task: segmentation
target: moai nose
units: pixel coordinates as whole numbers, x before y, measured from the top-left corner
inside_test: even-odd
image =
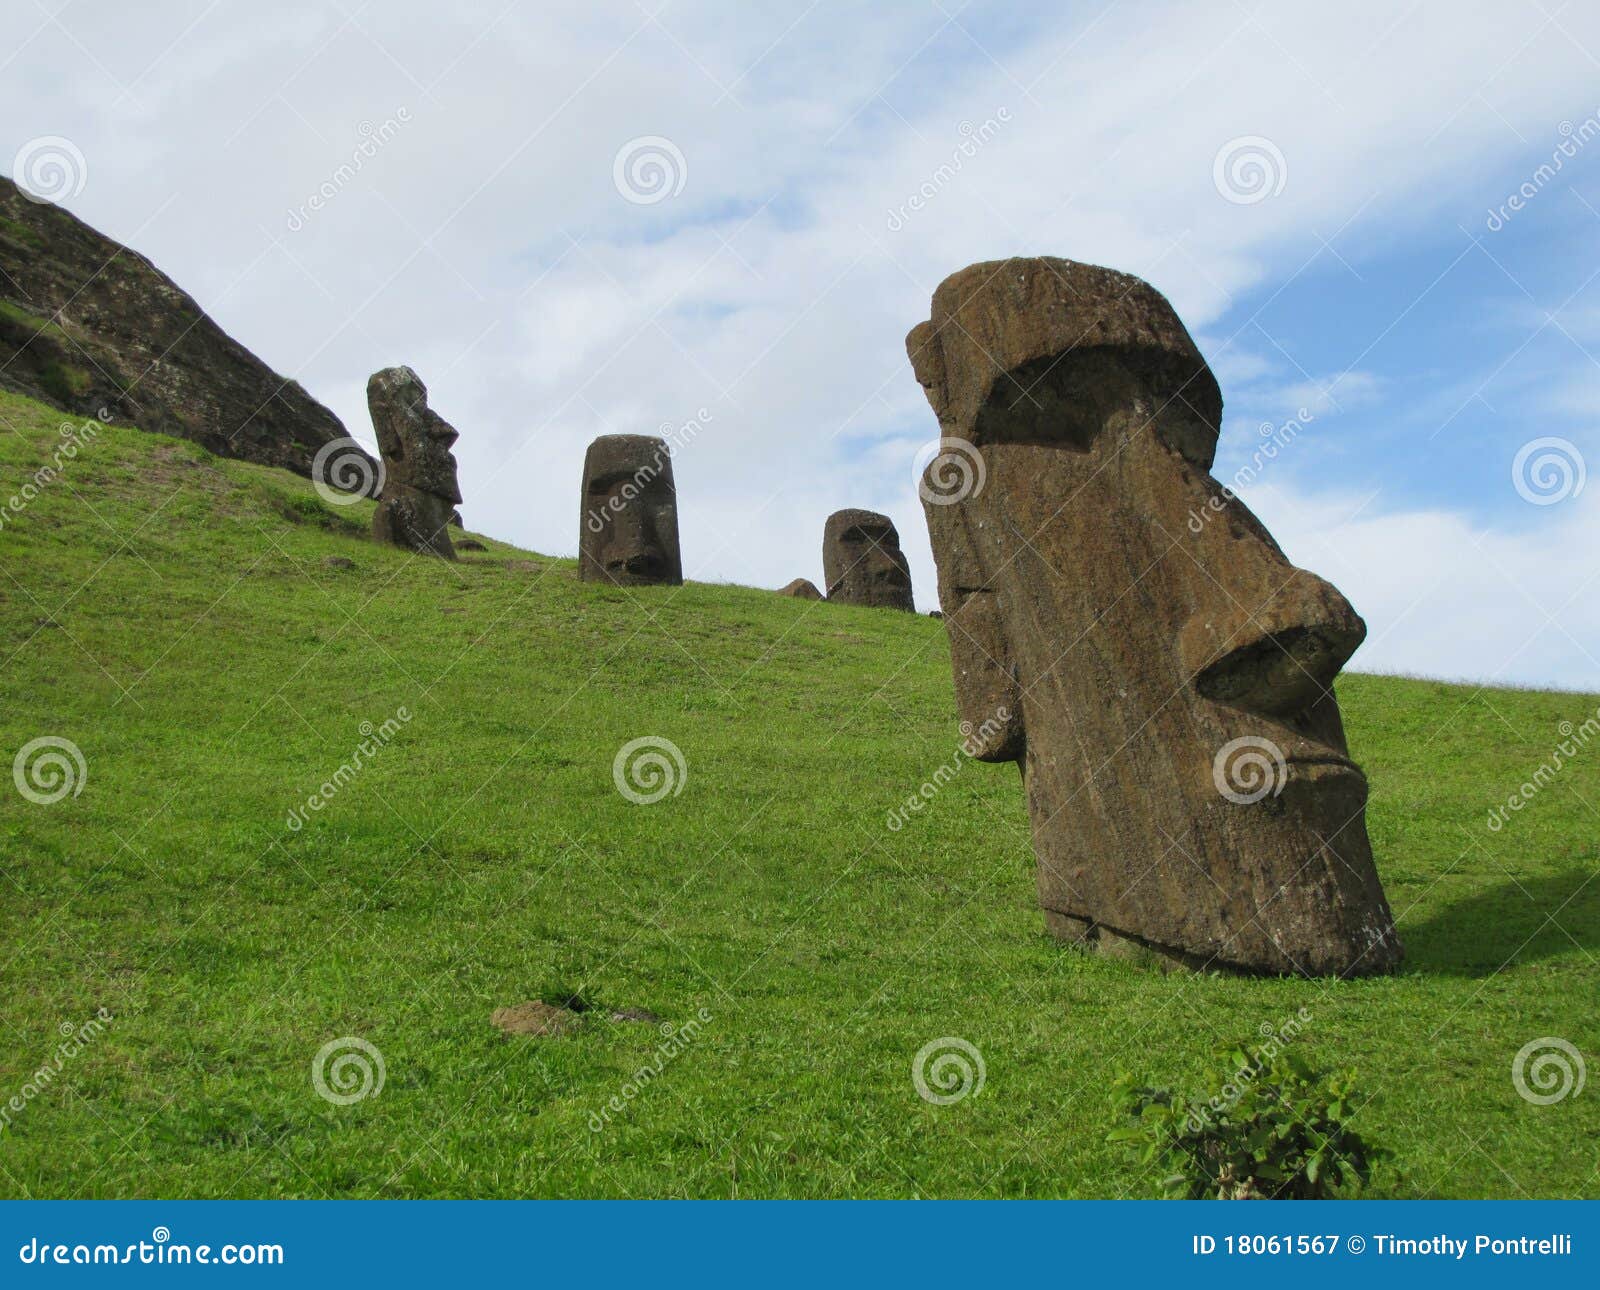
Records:
[[[1337,674],[1366,636],[1366,625],[1342,594],[1328,582],[1304,570],[1292,569],[1286,582],[1256,606],[1244,598],[1197,611],[1179,633],[1180,662],[1200,693],[1215,702],[1286,719],[1304,713],[1326,696]]]

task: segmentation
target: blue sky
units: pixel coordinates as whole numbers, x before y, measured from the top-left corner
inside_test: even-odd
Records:
[[[676,454],[688,576],[776,587],[799,575],[819,580],[822,520],[844,505],[888,510],[903,532],[921,605],[934,604],[934,576],[911,465],[935,429],[901,349],[938,279],[975,260],[1044,252],[1102,263],[1144,276],[1169,295],[1217,370],[1228,409],[1216,473],[1227,479],[1259,441],[1258,425],[1313,413],[1293,442],[1243,493],[1295,560],[1339,584],[1372,629],[1354,667],[1600,690],[1600,482],[1545,506],[1524,500],[1511,475],[1523,444],[1556,437],[1585,463],[1600,461],[1600,134],[1600,12],[1578,3],[1167,4],[960,5],[953,0],[731,8],[706,4],[437,5],[293,0],[265,9],[187,0],[130,8],[105,0],[43,0],[6,9],[0,89],[0,155],[59,135],[83,158],[67,206],[152,257],[239,338],[334,408],[370,444],[362,390],[373,369],[410,362],[457,429],[469,524],[544,551],[575,552],[577,474],[587,440],[606,431],[652,432],[707,411],[706,428]],[[1566,140],[1574,153],[1498,231],[1485,222]],[[666,166],[665,191],[630,190],[624,162],[643,148]],[[1266,161],[1260,200],[1223,167],[1241,147]]]

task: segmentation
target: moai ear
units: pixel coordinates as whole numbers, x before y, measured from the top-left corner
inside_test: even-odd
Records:
[[[947,505],[925,500],[924,507],[939,571],[940,602],[951,645],[953,676],[962,734],[970,755],[986,762],[1020,761],[1026,749],[1021,687],[997,593],[986,585],[977,534],[972,531],[973,513],[965,502]]]

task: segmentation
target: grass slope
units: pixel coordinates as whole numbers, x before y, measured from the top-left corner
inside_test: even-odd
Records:
[[[80,746],[88,769],[80,794],[38,806],[1,780],[0,1191],[9,1196],[1155,1195],[1157,1180],[1107,1143],[1109,1083],[1121,1072],[1197,1083],[1216,1039],[1249,1038],[1307,1008],[1300,1048],[1315,1062],[1355,1065],[1369,1094],[1356,1126],[1396,1155],[1376,1195],[1596,1196],[1600,1088],[1537,1107],[1513,1089],[1511,1059],[1527,1041],[1551,1034],[1598,1054],[1600,745],[1587,749],[1498,834],[1484,820],[1597,700],[1354,675],[1339,684],[1351,742],[1372,780],[1371,838],[1411,956],[1401,977],[1355,984],[1166,976],[1060,949],[1040,932],[1024,803],[1010,769],[967,764],[904,829],[886,828],[887,814],[956,753],[944,628],[929,618],[800,602],[730,585],[625,592],[578,584],[572,564],[495,544],[452,568],[371,544],[368,503],[332,508],[292,475],[215,458],[187,442],[107,428],[0,529],[0,752],[54,734]],[[0,494],[20,489],[59,444],[60,413],[0,394]],[[689,767],[681,793],[642,807],[612,784],[613,754],[642,734],[670,738]],[[982,1091],[948,1107],[921,1100],[910,1075],[917,1050],[945,1035],[974,1043],[987,1068]],[[330,1105],[311,1086],[318,1048],[349,1035],[376,1045],[387,1072],[382,1092],[349,1106]],[[577,993],[592,1006],[578,1034],[508,1039],[488,1024],[495,1006]],[[287,817],[402,706],[412,719],[298,832]],[[35,1090],[34,1072],[101,1007],[115,1018]],[[608,1009],[647,1008],[680,1031],[609,1019]],[[590,1129],[613,1096],[624,1110]]]

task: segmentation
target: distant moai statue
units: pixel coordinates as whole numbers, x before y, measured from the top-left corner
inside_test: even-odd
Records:
[[[910,611],[914,609],[909,564],[900,548],[899,535],[892,521],[885,515],[861,509],[847,509],[836,512],[826,520],[823,542],[823,561],[827,600],[835,602]]]
[[[605,435],[594,440],[587,450],[583,472],[579,550],[581,580],[626,586],[649,585],[679,585],[683,582],[677,516],[677,505],[670,450],[662,438],[640,435]]]
[[[372,527],[376,540],[413,551],[455,560],[456,554],[448,532],[450,522],[461,523],[456,508],[461,502],[456,461],[450,449],[458,437],[457,431],[429,408],[426,386],[411,368],[397,365],[371,375],[367,388],[369,411],[378,440],[383,468],[383,484]]]
[[[777,591],[778,595],[812,601],[820,601],[824,598],[821,592],[810,580],[803,578],[796,578]]]
[[[1046,925],[1058,936],[1113,952],[1192,966],[1284,974],[1357,976],[1394,971],[1404,952],[1375,869],[1364,819],[1368,782],[1349,757],[1332,681],[1365,635],[1365,625],[1334,586],[1290,564],[1258,519],[1210,474],[1221,418],[1220,388],[1176,313],[1156,290],[1129,275],[1058,258],[978,263],[947,278],[933,294],[931,317],[906,338],[913,368],[940,423],[941,455],[928,465],[922,486],[963,727],[978,730],[977,757],[1021,762]],[[965,485],[950,496],[932,485],[960,457]]]

